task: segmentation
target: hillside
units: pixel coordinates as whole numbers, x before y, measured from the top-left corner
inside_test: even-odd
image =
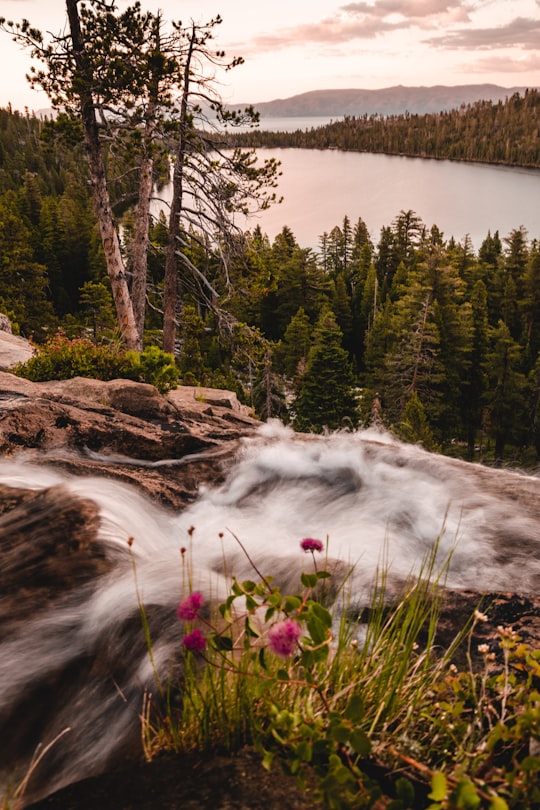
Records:
[[[289,147],[320,149],[332,148],[415,157],[469,161],[535,168],[540,168],[540,141],[538,137],[540,116],[540,92],[532,88],[521,95],[517,93],[502,101],[482,100],[438,113],[384,115],[376,113],[346,116],[326,124],[292,132],[264,130],[264,118],[260,130],[236,134],[230,137],[231,142],[239,146],[280,148]]]
[[[524,93],[526,88],[520,87],[506,88],[491,84],[472,84],[451,86],[439,85],[431,86],[409,87],[400,85],[375,90],[363,89],[330,89],[307,92],[287,98],[252,104],[263,117],[314,116],[336,116],[373,114],[390,115],[399,114],[407,112],[421,114],[458,108],[463,104],[471,104],[478,100],[503,101],[515,93]]]

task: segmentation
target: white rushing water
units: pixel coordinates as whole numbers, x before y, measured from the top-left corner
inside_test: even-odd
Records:
[[[100,508],[100,540],[114,565],[112,571],[49,610],[36,610],[36,616],[0,647],[0,726],[11,719],[13,709],[43,681],[105,649],[112,668],[121,660],[121,675],[81,681],[80,689],[65,699],[44,732],[50,740],[64,728],[71,727],[64,749],[59,743],[56,764],[48,764],[45,792],[104,768],[113,754],[137,731],[143,691],[153,689],[153,675],[138,620],[125,629],[138,612],[138,599],[162,612],[154,641],[154,654],[158,668],[165,675],[177,655],[182,634],[174,610],[188,583],[214,602],[227,594],[231,576],[256,578],[250,559],[264,575],[271,576],[289,592],[298,592],[300,571],[310,569],[311,558],[299,549],[302,537],[323,539],[328,558],[354,568],[347,585],[352,606],[366,606],[377,568],[388,567],[392,583],[419,571],[437,541],[440,566],[452,555],[446,583],[453,587],[538,593],[540,578],[540,542],[538,538],[539,479],[467,465],[400,444],[383,433],[365,432],[299,439],[278,423],[265,426],[254,439],[246,440],[238,462],[221,488],[204,490],[195,504],[178,515],[162,510],[131,488],[104,478],[70,477],[44,465],[29,465],[16,460],[0,462],[0,484],[41,490],[61,483],[71,492],[96,502]],[[512,492],[523,488],[532,493],[532,498],[516,499]],[[137,571],[138,595],[135,586],[132,559]]]

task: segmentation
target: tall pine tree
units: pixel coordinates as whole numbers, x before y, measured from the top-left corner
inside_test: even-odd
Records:
[[[358,407],[354,390],[354,379],[347,352],[342,347],[342,335],[333,313],[329,309],[324,309],[316,325],[314,344],[309,356],[306,371],[300,383],[298,395],[293,405],[295,430],[310,432],[321,432],[325,429],[334,430],[346,427],[356,427],[358,420]]]

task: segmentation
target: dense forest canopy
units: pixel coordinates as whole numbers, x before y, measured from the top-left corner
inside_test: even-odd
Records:
[[[430,114],[378,115],[348,116],[325,126],[292,132],[280,132],[256,131],[229,136],[238,144],[260,147],[334,148],[418,157],[482,162],[540,168],[540,91],[531,88],[522,95],[516,93],[503,102],[481,101],[453,110]]]
[[[540,451],[540,247],[537,239],[518,225],[510,234],[487,233],[477,254],[466,236],[460,243],[445,238],[436,225],[428,229],[413,211],[402,211],[382,230],[375,245],[361,216],[355,223],[345,219],[321,235],[319,251],[303,248],[287,226],[272,242],[258,227],[237,237],[236,253],[225,278],[214,251],[207,251],[195,232],[186,247],[191,260],[215,288],[226,329],[188,281],[182,287],[181,329],[175,352],[183,383],[233,388],[263,418],[277,416],[306,431],[374,423],[393,428],[402,437],[448,452],[478,459],[512,458],[535,465]],[[20,332],[41,344],[60,327],[70,337],[84,336],[112,341],[117,340],[111,295],[79,141],[56,148],[57,129],[47,120],[5,109],[0,110],[0,306]],[[145,343],[158,342],[167,224],[163,215],[151,223],[149,235],[149,283]],[[121,223],[122,249],[128,252],[132,218],[128,210]],[[119,177],[118,200],[126,197]]]

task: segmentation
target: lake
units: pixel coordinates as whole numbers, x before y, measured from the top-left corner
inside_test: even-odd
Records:
[[[237,218],[236,222],[245,230],[252,229],[258,224],[272,241],[286,224],[292,231],[301,247],[319,249],[321,235],[341,223],[347,215],[353,225],[361,217],[364,221],[376,245],[383,226],[389,226],[401,211],[413,210],[428,228],[436,224],[448,240],[452,236],[459,242],[468,234],[476,252],[488,233],[498,231],[502,239],[517,227],[525,226],[530,239],[540,239],[540,170],[402,157],[368,153],[287,148],[289,149],[257,149],[260,159],[275,158],[281,162],[282,177],[279,182],[278,193],[285,201],[249,219]],[[159,195],[167,201],[169,186]],[[283,119],[305,122],[315,119]],[[154,214],[159,204],[153,206]]]
[[[433,160],[333,150],[283,149],[258,149],[259,158],[275,158],[281,161],[282,176],[279,185],[279,193],[284,197],[284,201],[244,223],[249,229],[258,224],[272,240],[286,224],[290,227],[301,247],[319,248],[321,234],[342,223],[344,216],[348,216],[353,224],[362,217],[376,245],[382,226],[388,226],[402,210],[413,210],[427,226],[437,225],[448,240],[452,236],[458,241],[469,235],[476,251],[490,230],[493,234],[497,229],[502,239],[515,228],[525,226],[530,239],[540,239],[540,170]]]

